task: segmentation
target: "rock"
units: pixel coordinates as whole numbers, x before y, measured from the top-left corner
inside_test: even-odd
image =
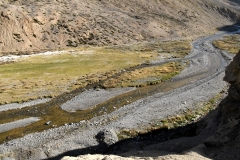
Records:
[[[100,144],[102,143],[107,145],[108,146],[112,145],[118,141],[118,138],[116,132],[112,129],[105,129],[101,131],[95,136],[99,143]]]
[[[183,102],[181,103],[185,105],[186,103],[187,102]]]
[[[50,121],[49,121],[44,124],[47,125],[48,125],[52,122]]]
[[[103,160],[111,160],[113,159],[109,156],[107,156],[102,159]]]
[[[233,59],[233,60],[226,69],[225,74],[224,80],[230,83],[231,85],[231,86],[228,91],[230,96],[235,99],[239,101],[240,99],[240,71],[239,73],[240,66],[239,68],[240,64],[240,51]]]
[[[204,144],[206,145],[204,146],[211,147],[220,147],[225,145],[223,144],[226,144],[230,139],[227,137],[222,136],[220,137],[210,136],[212,137],[210,137],[206,140],[205,140]]]

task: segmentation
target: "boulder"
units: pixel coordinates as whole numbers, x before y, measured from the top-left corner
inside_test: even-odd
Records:
[[[118,138],[116,132],[112,129],[104,129],[101,131],[95,136],[97,140],[99,143],[100,144],[104,144],[108,146],[112,145],[118,141]]]

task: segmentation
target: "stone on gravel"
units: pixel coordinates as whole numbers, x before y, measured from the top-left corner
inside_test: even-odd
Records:
[[[49,121],[44,124],[47,125],[48,125],[52,122],[50,121]]]
[[[118,140],[118,138],[116,132],[112,129],[105,129],[101,131],[95,136],[99,143],[99,144],[103,143],[107,145],[108,146],[109,146],[117,142]]]

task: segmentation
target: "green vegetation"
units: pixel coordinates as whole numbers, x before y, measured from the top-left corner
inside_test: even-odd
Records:
[[[117,134],[119,140],[122,140],[135,137],[139,135],[139,131],[132,129],[124,129]]]
[[[225,50],[231,53],[237,54],[239,52],[240,48],[240,36],[239,34],[235,34],[235,35],[226,36],[221,40],[217,40],[213,41],[213,45],[217,48],[222,49],[220,50]]]
[[[124,87],[142,87],[148,85],[153,85],[170,79],[177,74],[183,69],[183,66],[179,63],[175,62],[171,62],[160,66],[146,67],[139,69],[138,69],[131,71],[126,72],[117,77],[111,78],[103,83],[103,87],[107,88]]]
[[[190,51],[191,50],[190,41],[183,41],[179,40],[181,41],[172,41],[154,42],[142,43],[131,45],[115,46],[111,47],[107,47],[107,48],[112,49],[118,49],[128,51],[132,51],[138,53],[150,53],[154,52],[159,54],[159,56],[166,55],[172,56],[170,57],[172,58],[180,58],[186,56]]]
[[[162,49],[161,54],[168,52],[168,54],[177,54],[176,50],[184,49],[184,54],[190,51],[190,45],[185,41],[176,41],[172,42],[163,42],[164,45],[159,45],[162,43],[157,43],[156,47],[151,43],[141,44],[129,46],[127,48],[121,47],[86,47],[78,48],[73,51],[56,55],[49,55],[45,56],[41,55],[31,56],[27,58],[23,58],[14,63],[2,64],[0,70],[1,75],[0,78],[0,95],[1,93],[0,104],[12,103],[15,102],[19,103],[40,98],[50,98],[55,97],[61,94],[70,92],[78,88],[97,82],[104,80],[113,75],[121,70],[142,64],[155,59],[159,58],[160,50],[159,52],[159,47],[164,47],[164,52]],[[174,65],[172,64],[171,74],[169,70],[157,76],[157,81],[167,79],[178,73],[179,69],[181,69],[178,64]],[[132,85],[136,86],[133,81],[137,81],[138,76],[133,80],[127,81],[126,85],[124,81],[123,87]],[[178,56],[183,56],[182,54],[183,50]],[[155,72],[153,68],[150,72]],[[157,70],[162,67],[156,67]],[[117,83],[113,85],[119,86]]]
[[[83,87],[94,82],[105,79],[109,76],[107,73],[112,74],[118,70],[138,65],[144,62],[150,58],[142,58],[143,53],[141,54],[135,54],[131,52],[121,53],[107,51],[106,52],[96,50],[82,51],[60,55],[44,56],[35,56],[23,59],[18,62],[2,65],[0,69],[1,76],[0,79],[0,91],[1,95],[0,99],[0,103],[6,103],[27,101],[33,99],[48,97],[54,97],[65,92],[68,92],[80,87]]]

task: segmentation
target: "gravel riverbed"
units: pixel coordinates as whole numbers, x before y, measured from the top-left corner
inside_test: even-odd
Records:
[[[36,117],[31,117],[29,118],[23,119],[8,123],[2,124],[0,124],[0,133],[5,132],[12,129],[26,126],[32,123],[39,121],[40,119]]]
[[[181,60],[188,60],[190,64],[185,70],[169,82],[166,82],[165,87],[170,87],[181,83],[185,83],[180,87],[176,88],[167,92],[160,92],[136,101],[124,106],[117,110],[111,113],[96,117],[88,121],[83,121],[73,124],[47,130],[42,132],[30,134],[20,138],[4,143],[0,145],[0,158],[5,159],[41,159],[53,157],[60,159],[62,154],[66,152],[77,154],[80,149],[97,146],[99,144],[95,136],[104,129],[110,129],[117,132],[123,129],[135,129],[137,130],[146,128],[153,121],[157,119],[162,119],[172,115],[175,115],[188,109],[192,109],[196,107],[196,103],[202,102],[208,100],[220,92],[227,85],[223,81],[224,71],[231,58],[228,54],[216,49],[211,45],[211,41],[231,33],[220,33],[215,35],[205,38],[193,42],[193,49],[190,55]]]
[[[104,89],[96,89],[98,90],[91,89],[83,92],[77,96],[68,101],[62,105],[61,104],[61,109],[62,109],[69,112],[73,112],[77,110],[84,110],[88,109],[97,105],[114,97],[124,93],[129,92],[135,89],[134,87],[130,88],[115,88],[106,90]]]
[[[51,99],[49,98],[45,98],[47,99],[40,99],[27,102],[22,103],[18,104],[20,103],[14,103],[2,105],[0,105],[0,112],[5,111],[11,110],[14,109],[19,109],[32,106],[35,105],[46,103],[50,101]]]

